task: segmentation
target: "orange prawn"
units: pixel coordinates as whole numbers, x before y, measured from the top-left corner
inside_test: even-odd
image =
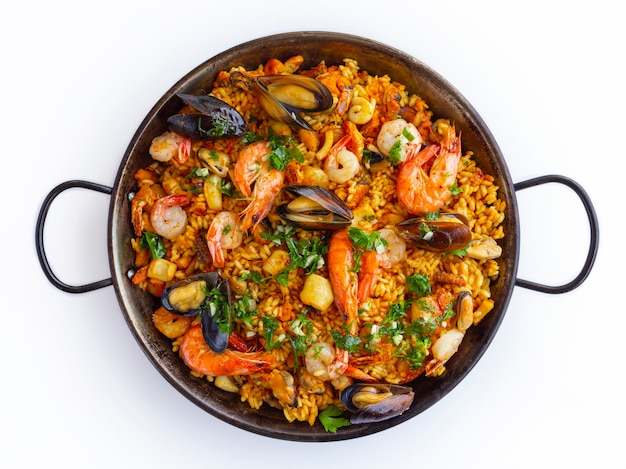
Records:
[[[353,271],[354,259],[352,250],[353,246],[349,238],[347,228],[334,233],[331,238],[328,253],[328,260],[329,278],[335,298],[335,303],[351,335],[356,335],[358,331],[358,317],[357,274]],[[344,374],[348,367],[349,352],[336,346],[336,353],[334,361],[328,367],[329,378],[334,379]]]
[[[150,220],[155,232],[161,236],[168,239],[173,239],[184,232],[187,222],[187,215],[185,211],[181,206],[188,204],[191,198],[185,193],[167,195],[159,199],[154,203],[150,218]]]
[[[173,132],[166,132],[163,134],[156,137],[152,140],[149,152],[152,158],[158,161],[165,162],[169,161],[173,159],[176,163],[182,164],[186,162],[190,156],[192,144],[191,139],[187,137],[183,137]]]
[[[180,345],[179,352],[184,362],[189,368],[197,373],[208,376],[226,376],[247,375],[270,370],[275,357],[271,353],[254,352],[256,353],[234,351],[229,349],[220,354],[213,352],[206,343],[200,325],[194,325],[183,336]]]
[[[238,189],[244,196],[249,197],[252,195],[252,184],[259,178],[261,174],[268,171],[270,163],[269,164],[268,156],[271,152],[267,142],[259,141],[250,144],[240,151],[238,155],[233,174],[233,180]]]
[[[243,195],[252,199],[250,203],[241,213],[242,217],[240,228],[243,231],[253,228],[265,217],[271,208],[275,199],[280,191],[284,181],[284,173],[276,169],[270,169],[269,155],[271,151],[267,142],[254,142],[246,147],[239,153],[233,174],[234,183]],[[251,188],[254,183],[254,189]]]
[[[243,241],[243,234],[238,225],[237,216],[232,212],[226,211],[222,211],[215,216],[211,223],[206,235],[207,246],[213,260],[213,264],[217,267],[223,267],[225,263],[224,249],[234,249],[240,246]]]
[[[381,272],[380,255],[375,251],[365,251],[361,258],[361,265],[358,276],[359,276],[357,294],[358,304],[364,303],[370,295]]]
[[[261,174],[256,183],[252,195],[252,202],[240,213],[243,217],[240,224],[240,228],[243,232],[249,229],[255,229],[259,223],[263,220],[270,210],[283,185],[284,179],[284,172],[275,169]]]
[[[440,145],[430,145],[419,151],[419,146],[411,145],[408,150],[406,159],[400,167],[396,185],[398,200],[410,213],[418,215],[437,211],[447,202],[451,195],[450,189],[455,182],[461,155],[460,133],[457,138],[453,127],[448,127]],[[423,167],[431,158],[435,158],[428,174],[424,171]]]
[[[335,68],[332,71],[329,67],[329,73],[321,75],[317,77],[318,81],[322,82],[330,91],[337,98],[336,111],[339,116],[341,116],[347,112],[349,105],[353,88],[349,79],[341,74],[341,72]]]
[[[131,217],[135,233],[138,237],[142,235],[144,228],[144,222],[143,218],[144,210],[149,211],[152,209],[154,202],[162,196],[162,188],[160,191],[155,189],[161,187],[154,185],[142,185],[138,192],[134,196],[131,202]]]

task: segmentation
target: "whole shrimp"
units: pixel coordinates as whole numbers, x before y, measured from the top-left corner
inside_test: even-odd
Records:
[[[282,187],[284,179],[284,172],[271,168],[268,158],[271,151],[266,142],[254,142],[240,152],[234,169],[234,181],[240,192],[247,197],[251,197],[251,202],[241,213],[240,229],[244,231],[255,228],[265,217],[271,208]],[[254,189],[251,188],[254,183]]]
[[[361,298],[367,298],[373,285],[373,279],[378,271],[378,260],[375,251],[366,251],[365,255],[366,261],[360,274],[363,278],[364,286],[360,288],[358,276],[354,271],[354,265],[353,244],[349,237],[347,228],[334,233],[330,241],[328,256],[328,263],[329,277],[335,298],[335,303],[347,327],[348,333],[352,335],[357,335],[359,330],[358,321],[358,310]],[[334,361],[328,367],[328,372],[331,379],[346,374],[349,368],[349,351],[337,347]]]
[[[252,184],[259,178],[261,174],[268,171],[270,164],[268,158],[271,151],[267,142],[261,141],[251,143],[239,152],[233,174],[233,180],[238,189],[244,196],[249,197],[252,195]]]
[[[323,167],[325,172],[330,180],[339,183],[344,183],[354,178],[358,173],[361,168],[361,163],[364,145],[364,139],[354,123],[347,121],[343,124],[344,136],[337,141],[330,149],[324,159]]]
[[[173,132],[168,131],[156,137],[152,140],[149,152],[152,158],[158,161],[165,162],[173,160],[181,164],[187,161],[191,152],[191,138],[183,137]]]
[[[429,145],[419,152],[419,147],[411,145],[407,152],[407,157],[400,167],[396,185],[398,200],[410,213],[418,215],[437,211],[447,202],[451,195],[450,189],[455,181],[461,154],[460,134],[456,137],[454,127],[449,126],[443,131],[444,135],[439,145]],[[424,170],[422,166],[434,157],[434,161],[428,174]]]
[[[225,263],[224,249],[234,249],[240,246],[243,240],[243,234],[239,227],[237,216],[232,212],[226,211],[222,211],[215,216],[206,234],[206,241],[213,260],[213,264],[217,267],[223,267]]]
[[[252,352],[240,352],[227,349],[221,354],[214,353],[206,344],[200,325],[194,325],[182,337],[179,350],[180,355],[187,366],[197,373],[208,376],[227,376],[246,375],[270,370],[275,357],[270,353]]]
[[[339,116],[343,116],[348,110],[352,94],[352,88],[350,80],[346,77],[342,75],[338,69],[331,67],[326,74],[322,74],[316,78],[324,84],[337,99],[336,107],[335,110]]]
[[[135,233],[137,236],[141,236],[144,228],[144,222],[143,218],[144,210],[149,211],[152,209],[154,202],[164,195],[163,189],[158,185],[142,185],[138,192],[133,196],[131,203],[131,217]]]
[[[163,197],[159,199],[154,203],[150,218],[152,226],[157,234],[165,238],[170,240],[175,238],[184,232],[187,222],[187,215],[185,211],[181,206],[189,203],[191,198],[185,193],[181,194],[174,194]]]

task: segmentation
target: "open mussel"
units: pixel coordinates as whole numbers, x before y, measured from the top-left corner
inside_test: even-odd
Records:
[[[400,234],[405,240],[409,241],[423,249],[435,252],[448,252],[465,248],[470,244],[472,237],[467,218],[463,215],[459,213],[442,213],[436,218],[422,217],[412,218],[399,223],[396,226]]]
[[[242,136],[247,130],[247,126],[243,118],[236,109],[224,102],[214,97],[206,95],[200,96],[179,93],[177,95],[183,102],[198,112],[184,113],[171,116],[166,120],[169,130],[185,137],[202,140],[213,140],[221,138],[228,138]]]
[[[405,412],[410,406],[414,398],[414,391],[410,387],[398,385],[386,384],[356,383],[349,386],[342,392],[341,397],[342,402],[348,411],[353,412],[349,421],[353,424],[369,423],[378,422],[398,416]]]
[[[293,125],[309,130],[313,130],[307,122],[300,113],[307,112],[321,112],[330,109],[333,104],[333,97],[327,87],[313,78],[300,75],[285,75],[253,76],[239,72],[233,72],[230,77],[233,83],[255,91],[260,103],[273,120]]]
[[[221,353],[227,348],[231,323],[231,301],[230,288],[227,280],[221,278],[220,274],[216,272],[203,273],[188,277],[167,287],[162,294],[161,301],[164,308],[175,314],[185,316],[195,316],[200,315],[201,326],[204,338],[208,346],[216,353]]]
[[[318,186],[296,185],[290,185],[282,189],[296,197],[290,202],[277,207],[276,211],[281,218],[287,222],[306,230],[337,230],[350,225],[353,218],[353,213],[342,200],[333,193]]]

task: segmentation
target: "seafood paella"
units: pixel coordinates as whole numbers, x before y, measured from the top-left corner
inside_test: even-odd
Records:
[[[505,206],[492,177],[477,166],[453,122],[432,112],[419,95],[387,75],[371,75],[352,59],[303,69],[304,57],[295,56],[283,61],[275,58],[252,69],[237,67],[219,72],[212,89],[180,95],[180,112],[167,118],[167,131],[153,138],[149,151],[152,163],[136,172],[137,190],[130,196],[134,236],[130,241],[136,259],[131,282],[160,299],[160,306],[151,314],[154,327],[171,340],[173,350],[195,376],[236,395],[254,409],[269,405],[281,411],[287,421],[319,422],[331,433],[344,426],[379,421],[401,415],[413,403],[413,390],[405,385],[415,379],[434,379],[445,374],[447,361],[453,358],[469,327],[474,327],[494,308],[490,285],[498,277]]]

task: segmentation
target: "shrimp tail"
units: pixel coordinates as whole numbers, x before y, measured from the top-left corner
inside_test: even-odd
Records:
[[[354,366],[349,364],[344,371],[345,375],[357,380],[360,381],[373,383],[378,381],[378,380],[360,369]]]
[[[213,352],[206,343],[200,326],[196,325],[190,328],[183,336],[180,345],[179,352],[184,362],[189,368],[197,373],[208,376],[226,376],[247,375],[270,370],[274,360],[273,354],[260,352],[248,353],[235,351],[228,349],[220,354]]]

